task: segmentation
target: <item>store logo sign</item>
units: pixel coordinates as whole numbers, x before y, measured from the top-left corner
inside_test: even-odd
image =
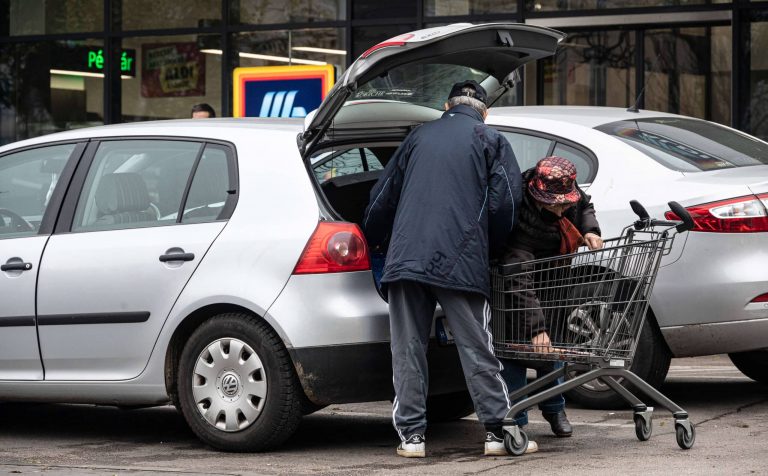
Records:
[[[306,117],[309,112],[319,107],[333,85],[334,69],[331,65],[300,65],[296,66],[273,66],[242,68],[236,68],[234,72],[234,117],[300,118]]]
[[[292,90],[290,91],[270,91],[265,94],[261,104],[259,117],[305,117],[307,113],[305,108],[300,106],[293,107],[299,90]]]

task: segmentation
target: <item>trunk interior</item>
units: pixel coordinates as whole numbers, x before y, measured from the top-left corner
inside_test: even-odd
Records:
[[[328,203],[339,218],[362,226],[365,210],[369,202],[370,192],[383,172],[383,169],[395,153],[400,141],[350,143],[346,141],[344,145],[331,146],[314,153],[310,159],[312,174]]]

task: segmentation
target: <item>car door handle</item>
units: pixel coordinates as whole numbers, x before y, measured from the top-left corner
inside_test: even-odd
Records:
[[[32,269],[32,264],[24,262],[13,262],[0,265],[0,271],[6,272],[7,271],[28,271]]]
[[[190,261],[194,260],[195,256],[193,253],[173,253],[169,254],[160,255],[159,260],[160,262],[183,261]]]

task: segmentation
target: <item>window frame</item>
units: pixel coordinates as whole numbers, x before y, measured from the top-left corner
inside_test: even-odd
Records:
[[[177,136],[161,136],[132,135],[128,136],[108,136],[91,138],[76,168],[62,205],[58,220],[52,234],[87,233],[115,231],[133,229],[156,228],[156,225],[133,226],[124,228],[84,230],[72,231],[76,212],[85,184],[89,172],[92,166],[101,142],[149,140],[172,142],[193,142],[200,145],[195,162],[187,179],[180,206],[184,207],[188,198],[188,192],[194,179],[201,156],[208,144],[220,146],[224,150],[227,157],[229,184],[228,195],[224,206],[217,219],[203,222],[182,223],[177,216],[176,223],[171,223],[162,226],[185,226],[224,221],[228,221],[231,217],[238,202],[239,190],[239,174],[236,148],[233,143],[221,140],[197,137]]]
[[[36,234],[21,236],[12,236],[4,237],[0,234],[0,240],[9,239],[15,239],[43,235],[49,235],[53,233],[58,218],[64,201],[66,192],[69,186],[78,165],[82,158],[88,142],[86,138],[70,140],[48,142],[25,146],[5,151],[0,154],[0,161],[7,156],[38,149],[60,146],[73,145],[75,146],[70,154],[57,182],[48,204],[43,212],[41,222]]]
[[[552,141],[547,152],[547,156],[551,156],[558,144],[571,147],[585,154],[590,166],[590,172],[586,180],[578,185],[584,187],[591,185],[597,175],[599,168],[599,161],[595,153],[585,146],[568,139],[556,135],[518,127],[504,126],[488,125],[500,132],[506,132],[522,134],[549,140]]]

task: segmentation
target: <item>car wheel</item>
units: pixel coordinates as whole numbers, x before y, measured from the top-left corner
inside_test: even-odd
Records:
[[[734,365],[746,376],[758,382],[764,383],[768,383],[768,349],[761,349],[752,351],[728,354]]]
[[[295,432],[301,418],[303,393],[297,381],[290,358],[280,338],[263,322],[247,314],[229,313],[216,316],[200,325],[191,335],[182,352],[178,370],[178,393],[181,410],[188,424],[197,436],[206,443],[220,450],[239,452],[268,450],[281,444]]]
[[[671,359],[671,353],[665,343],[652,314],[649,309],[637,346],[633,362],[629,370],[657,389],[663,384],[669,368]],[[587,408],[596,409],[610,409],[623,408],[627,406],[627,402],[606,385],[597,379],[570,391],[566,395],[569,400]],[[634,392],[633,386],[622,382],[627,388]],[[642,400],[644,396],[638,395]]]
[[[427,401],[427,419],[430,423],[454,421],[470,415],[475,411],[471,397],[468,391],[454,393],[428,396]]]

